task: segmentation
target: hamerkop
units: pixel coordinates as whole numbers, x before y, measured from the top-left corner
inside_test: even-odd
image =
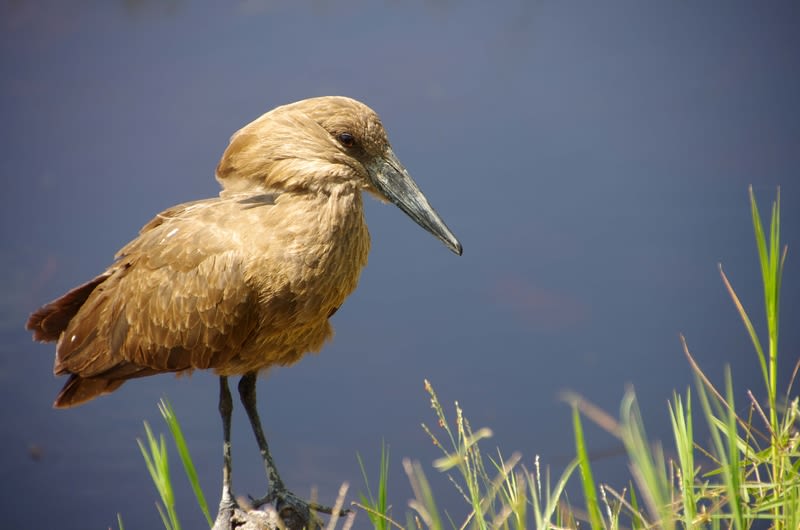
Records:
[[[119,251],[114,262],[100,275],[34,312],[26,324],[36,341],[57,341],[54,374],[70,376],[55,401],[55,408],[72,407],[118,389],[126,380],[167,372],[183,373],[209,368],[220,376],[220,409],[224,436],[223,494],[219,517],[228,516],[235,506],[230,487],[230,426],[232,405],[227,376],[242,375],[238,390],[260,448],[272,489],[262,501],[299,511],[322,508],[297,499],[284,485],[270,455],[257,412],[255,387],[257,374],[273,366],[290,366],[308,352],[317,352],[333,334],[329,319],[356,287],[361,270],[367,263],[370,240],[363,213],[362,190],[392,202],[459,256],[463,248],[432,207],[393,152],[378,115],[366,105],[345,97],[317,97],[274,108],[234,134],[217,167],[216,176],[222,187],[219,197],[185,203],[165,210],[144,226],[138,236]]]

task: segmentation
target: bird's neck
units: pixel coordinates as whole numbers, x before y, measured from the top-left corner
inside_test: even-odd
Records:
[[[370,238],[364,217],[362,192],[351,185],[329,186],[326,193],[300,194],[295,195],[293,200],[300,210],[305,212],[305,218],[311,221],[305,226],[310,227],[306,233],[310,244],[320,249],[320,255],[328,259],[335,269],[344,264],[359,272],[366,263],[370,244]]]
[[[251,222],[267,227],[267,231],[260,234],[251,253],[257,260],[272,259],[284,263],[289,277],[315,275],[337,275],[343,267],[348,275],[356,277],[366,263],[370,240],[364,217],[362,192],[352,185],[326,186],[326,192],[313,192],[304,189],[271,191],[269,196],[274,198],[272,205],[264,209],[258,208],[245,210],[265,217],[261,220],[254,218]],[[346,284],[352,283],[352,279],[340,278]]]

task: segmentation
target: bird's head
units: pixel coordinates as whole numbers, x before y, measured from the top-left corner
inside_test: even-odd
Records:
[[[461,245],[430,204],[394,153],[378,115],[364,104],[346,97],[317,97],[278,107],[263,115],[234,134],[217,168],[216,177],[226,192],[255,192],[284,191],[328,193],[345,188],[366,190],[382,200],[392,202],[459,256],[462,251]]]

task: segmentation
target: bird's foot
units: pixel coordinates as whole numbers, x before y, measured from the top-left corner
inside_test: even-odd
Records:
[[[288,526],[287,519],[281,520],[277,511],[271,505],[265,510],[257,510],[244,499],[239,499],[241,505],[230,496],[221,500],[218,514],[211,530],[234,530],[238,529],[255,530],[300,530],[304,528],[315,530],[320,527],[312,527],[304,523]]]
[[[235,510],[239,508],[238,504],[229,492],[224,492],[220,502],[218,513],[215,521],[212,530],[227,530],[233,527],[232,520],[234,516]]]
[[[266,496],[258,499],[250,498],[253,506],[260,507],[266,504],[272,504],[288,529],[299,529],[306,528],[310,530],[322,527],[321,521],[315,513],[333,514],[334,508],[311,501],[306,501],[284,488],[274,488]],[[350,510],[339,510],[338,516],[346,516]]]

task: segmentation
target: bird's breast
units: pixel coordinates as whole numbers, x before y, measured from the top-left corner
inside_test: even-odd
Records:
[[[359,191],[328,196],[322,195],[292,199],[287,197],[285,208],[292,211],[287,215],[283,241],[279,252],[284,265],[286,286],[299,303],[298,316],[314,319],[322,316],[326,318],[332,308],[338,307],[356,287],[361,270],[366,265],[369,249],[369,236],[363,216],[363,204]]]
[[[253,242],[253,257],[248,266],[247,277],[258,293],[260,312],[260,332],[254,335],[253,355],[269,355],[271,364],[291,364],[306,352],[319,350],[332,333],[328,318],[356,288],[362,267],[366,266],[370,244],[369,235],[363,216],[363,205],[360,190],[327,195],[281,194],[266,214],[264,232],[258,242]],[[260,232],[254,227],[253,233]]]

